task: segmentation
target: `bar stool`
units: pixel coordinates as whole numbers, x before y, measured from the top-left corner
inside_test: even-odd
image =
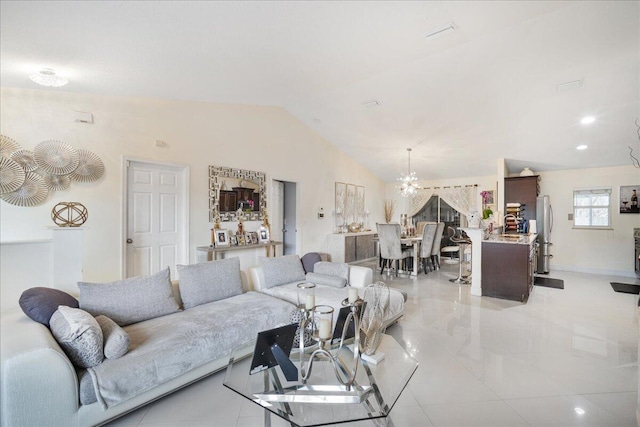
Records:
[[[450,256],[447,258],[445,258],[445,262],[449,264],[455,264],[455,261],[453,259],[453,255],[460,252],[460,246],[455,245],[448,245],[450,246],[445,246],[439,251],[444,255],[448,254]],[[454,228],[448,225],[447,230],[449,241],[454,236],[456,232]]]
[[[471,245],[471,239],[466,236],[464,236],[458,232],[453,236],[449,237],[451,241],[459,245],[459,269],[458,278],[448,280],[453,283],[460,284],[468,284],[472,283],[463,276],[463,259],[465,251],[468,245]]]

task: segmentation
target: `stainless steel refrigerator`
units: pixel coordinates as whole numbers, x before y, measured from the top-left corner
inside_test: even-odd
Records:
[[[536,221],[538,236],[538,253],[536,274],[548,274],[550,261],[553,256],[550,252],[550,248],[552,244],[550,240],[553,226],[553,212],[548,195],[537,197],[536,204]]]

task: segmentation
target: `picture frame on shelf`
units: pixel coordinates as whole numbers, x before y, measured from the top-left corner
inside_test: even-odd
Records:
[[[269,230],[265,227],[264,226],[260,226],[258,230],[258,242],[262,244],[271,242],[270,241]]]
[[[254,244],[258,244],[259,242],[258,237],[258,233],[255,231],[251,232],[250,233],[251,239],[251,243]]]
[[[226,229],[219,229],[215,230],[215,246],[218,247],[225,247],[230,246],[229,231]]]
[[[236,235],[232,235],[229,237],[230,241],[230,245],[233,246],[237,246],[238,244],[238,240]]]
[[[239,247],[240,246],[246,245],[245,236],[244,234],[237,234],[237,239]]]

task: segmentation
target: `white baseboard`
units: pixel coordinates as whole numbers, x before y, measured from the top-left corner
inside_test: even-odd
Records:
[[[636,275],[634,271],[618,270],[611,270],[593,269],[577,267],[573,266],[559,265],[551,264],[550,269],[551,271],[555,270],[581,273],[608,276],[618,276],[623,277],[636,278]]]

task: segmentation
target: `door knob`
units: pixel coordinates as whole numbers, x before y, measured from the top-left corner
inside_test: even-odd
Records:
[[[133,241],[131,238],[127,238],[129,239],[126,239],[126,243],[130,244],[134,242]]]

